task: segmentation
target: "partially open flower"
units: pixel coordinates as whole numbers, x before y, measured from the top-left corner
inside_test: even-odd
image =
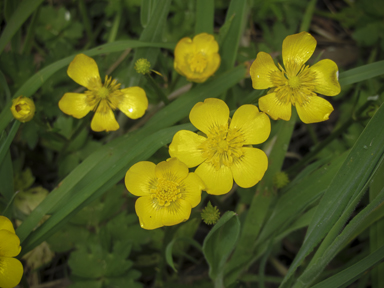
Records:
[[[24,123],[30,121],[33,117],[35,113],[35,105],[33,100],[27,97],[21,96],[18,97],[12,100],[12,105],[10,109],[15,119],[16,119]]]
[[[214,36],[206,33],[202,33],[197,35],[192,39],[188,37],[183,38],[178,42],[174,52],[174,67],[177,72],[185,77],[190,81],[201,83],[206,81],[209,77],[213,75],[220,65],[221,59],[218,52],[219,48],[218,43],[215,41]]]

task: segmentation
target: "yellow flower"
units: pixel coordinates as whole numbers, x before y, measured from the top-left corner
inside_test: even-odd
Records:
[[[21,249],[20,245],[20,241],[18,237],[15,233],[13,226],[10,220],[4,216],[0,216],[0,287],[5,288],[10,288],[14,287],[19,284],[23,273],[23,267],[20,261],[12,257],[16,256],[20,253]]]
[[[338,68],[335,62],[328,59],[322,60],[310,67],[305,65],[307,61],[312,55],[316,46],[316,40],[306,31],[286,37],[283,43],[282,56],[285,69],[279,64],[277,68],[270,55],[264,52],[259,52],[256,59],[251,66],[250,71],[254,89],[264,89],[271,88],[266,96],[259,99],[259,105],[260,109],[269,115],[275,120],[279,119],[290,120],[291,114],[291,104],[295,106],[301,120],[305,123],[314,123],[327,120],[333,109],[332,105],[324,99],[315,94],[318,93],[328,96],[334,96],[340,93],[340,85],[338,81]]]
[[[141,227],[149,230],[164,226],[169,226],[178,224],[189,219],[192,208],[197,206],[201,200],[201,192],[204,188],[204,185],[200,178],[194,173],[190,173],[187,166],[176,158],[171,158],[156,165],[152,162],[142,161],[135,164],[127,171],[125,178],[125,184],[129,192],[137,196],[142,196],[135,202],[135,209],[140,221]]]
[[[213,75],[220,65],[221,59],[218,53],[219,47],[217,42],[215,41],[214,36],[206,33],[202,33],[197,35],[192,39],[188,37],[183,38],[178,42],[174,52],[174,67],[177,72],[185,77],[190,81],[201,83],[206,81],[209,77]]]
[[[19,97],[12,100],[12,105],[10,109],[15,119],[16,119],[24,123],[25,122],[30,121],[33,117],[35,113],[35,106],[33,100],[29,98],[21,96],[19,96]]]
[[[103,131],[114,131],[119,129],[119,125],[114,116],[113,110],[118,109],[131,119],[136,119],[142,117],[148,106],[148,101],[144,90],[139,87],[131,87],[123,89],[119,89],[121,84],[118,83],[110,77],[106,76],[104,84],[102,84],[96,62],[91,58],[83,54],[78,54],[70,64],[67,71],[68,76],[77,83],[89,89],[83,93],[66,93],[59,102],[59,108],[65,113],[79,119],[87,115],[91,110],[96,111],[91,123],[91,129],[98,132]]]
[[[241,187],[251,187],[261,180],[268,166],[268,159],[263,151],[252,147],[252,144],[258,144],[264,142],[270,135],[270,121],[267,115],[259,111],[255,105],[242,105],[235,113],[231,121],[229,117],[231,111],[223,100],[209,98],[202,102],[197,103],[192,109],[189,116],[191,123],[206,135],[203,136],[183,129],[175,134],[169,148],[170,155],[179,159],[189,167],[198,166],[194,172],[205,182],[207,193],[217,195],[225,194],[230,191],[233,185],[233,180]]]

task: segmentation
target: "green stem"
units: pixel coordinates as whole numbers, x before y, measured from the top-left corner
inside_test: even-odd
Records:
[[[39,11],[39,8],[33,13],[32,18],[30,24],[29,23],[28,28],[26,36],[21,50],[21,54],[28,53],[29,53],[30,50],[32,46],[32,39],[34,35]]]
[[[121,19],[122,14],[122,10],[120,8],[119,10],[116,14],[112,28],[110,32],[109,38],[108,39],[108,43],[114,42],[116,38],[117,34]]]
[[[89,19],[85,3],[84,4],[84,0],[79,0],[79,9],[82,16],[82,17],[87,35],[88,35],[88,42],[92,41],[93,40],[93,36],[90,19]]]
[[[7,152],[17,132],[20,125],[20,122],[16,120],[15,120],[8,135],[6,139],[0,147],[0,163],[2,163]]]
[[[154,80],[150,74],[145,74],[145,76],[148,81],[148,82],[151,86],[156,92],[159,97],[164,103],[166,105],[168,105],[170,103],[168,98],[167,97],[164,93],[163,91]]]

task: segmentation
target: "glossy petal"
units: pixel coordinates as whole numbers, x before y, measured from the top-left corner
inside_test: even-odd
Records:
[[[340,85],[338,81],[338,68],[337,64],[333,61],[328,59],[324,59],[311,66],[310,70],[316,72],[316,81],[317,85],[315,87],[315,92],[328,96],[334,96],[339,94],[341,90]]]
[[[291,117],[291,103],[289,102],[285,104],[280,102],[275,93],[271,93],[264,96],[259,99],[259,106],[260,110],[268,114],[272,119],[276,120],[281,119],[287,121],[289,121]]]
[[[230,128],[239,129],[242,133],[245,140],[244,145],[254,144],[258,144],[263,142],[267,140],[270,134],[271,129],[271,125],[269,117],[264,113],[260,112],[256,106],[252,105],[243,105],[237,109],[231,121]]]
[[[15,231],[12,223],[7,217],[3,216],[0,215],[0,230],[6,230],[14,234],[15,234]]]
[[[333,109],[332,105],[326,100],[320,97],[316,96],[311,96],[309,100],[305,105],[301,106],[297,104],[296,107],[299,116],[302,121],[307,124],[321,122],[329,119],[329,116]]]
[[[312,55],[315,50],[317,42],[314,37],[310,34],[306,32],[302,32],[300,33],[291,35],[286,37],[283,42],[282,53],[283,60],[285,68],[288,74],[292,74],[296,75],[301,68],[308,60]]]
[[[0,257],[0,287],[5,288],[12,288],[16,286],[20,283],[23,273],[23,267],[20,261],[14,258]]]
[[[156,177],[155,170],[156,166],[154,163],[147,161],[142,161],[133,165],[127,172],[125,178],[125,184],[128,191],[132,194],[136,196],[144,196],[150,194],[150,187],[152,183],[156,181]]]
[[[100,132],[105,130],[106,131],[114,131],[119,129],[119,125],[116,120],[114,114],[112,110],[108,105],[105,100],[102,100],[99,105],[93,118],[91,124],[91,128],[93,131]]]
[[[74,93],[65,93],[64,95],[59,102],[59,106],[60,110],[64,113],[72,116],[78,119],[85,117],[93,108],[93,107],[88,105],[87,100],[87,96],[86,94]]]
[[[190,120],[193,125],[198,129],[208,135],[213,126],[224,125],[228,125],[229,115],[229,109],[226,103],[219,99],[212,98],[208,98],[203,102],[198,102],[192,109],[189,115]]]
[[[118,106],[119,110],[123,112],[126,116],[132,119],[137,119],[143,116],[148,107],[148,100],[145,92],[142,88],[135,86],[136,87],[131,87],[120,90],[124,95],[121,101]]]
[[[187,166],[177,158],[173,157],[174,158],[167,159],[167,161],[163,161],[157,164],[155,169],[155,173],[157,178],[164,178],[179,183],[187,177],[189,173],[189,170]]]
[[[264,52],[259,52],[256,59],[252,64],[250,68],[250,75],[252,80],[252,84],[254,89],[265,89],[270,88],[274,86],[271,80],[271,74],[275,71],[279,71],[270,55]]]
[[[193,42],[195,46],[195,51],[198,51],[208,55],[215,53],[217,53],[219,49],[219,46],[215,39],[213,35],[205,33],[202,33],[197,35],[193,38]]]
[[[191,212],[192,207],[190,203],[182,199],[178,199],[178,201],[173,202],[171,205],[165,208],[162,217],[162,222],[164,226],[170,226],[178,224],[182,222],[184,222],[189,219]]]
[[[101,82],[98,67],[94,59],[83,54],[78,54],[72,61],[69,66],[67,72],[68,76],[72,79],[77,83],[91,90],[96,89],[95,84],[98,82],[101,88]]]
[[[145,196],[137,199],[135,205],[136,214],[138,215],[140,222],[141,227],[145,229],[150,230],[158,228],[164,226],[162,220],[165,209],[163,207],[156,205],[153,201],[150,196]]]
[[[187,64],[187,59],[190,54],[194,53],[195,49],[191,38],[187,37],[185,37],[180,40],[177,44],[174,51],[174,67],[176,71],[180,74],[184,76],[186,76],[184,72],[182,71],[190,71],[189,67]]]
[[[244,155],[241,159],[237,161],[231,166],[231,170],[235,181],[240,187],[246,188],[251,187],[258,183],[262,178],[268,166],[268,159],[265,153],[261,149],[253,148],[243,147]]]
[[[211,164],[204,162],[195,170],[195,173],[201,178],[204,183],[206,187],[206,193],[214,195],[221,195],[229,192],[233,185],[233,177],[230,168],[223,166],[217,171]]]
[[[190,172],[187,178],[183,180],[183,185],[185,188],[184,192],[182,193],[182,197],[185,201],[189,202],[192,208],[197,206],[201,201],[201,196],[202,190],[205,190],[205,185],[197,174],[192,172],[191,174]]]
[[[1,241],[0,250],[0,256],[9,257],[14,257],[18,255],[20,253],[21,249],[20,245],[20,241],[17,235],[7,230],[0,230],[0,237]]]
[[[186,130],[182,130],[177,132],[174,136],[172,141],[169,147],[169,153],[171,157],[177,157],[181,161],[186,164],[189,168],[197,166],[205,160],[202,156],[201,152],[198,148],[207,138],[199,135],[193,132]]]

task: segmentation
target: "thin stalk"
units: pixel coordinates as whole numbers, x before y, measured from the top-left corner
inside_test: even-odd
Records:
[[[114,42],[116,38],[119,26],[121,21],[122,11],[120,8],[119,10],[116,14],[110,33],[108,40],[108,43]]]
[[[159,97],[164,103],[166,105],[168,105],[170,103],[168,98],[167,97],[164,93],[163,91],[154,80],[151,75],[147,73],[145,76],[148,81],[148,82],[156,92]]]
[[[93,36],[90,19],[89,19],[85,3],[84,4],[84,0],[79,0],[79,8],[83,21],[84,26],[87,34],[88,36],[88,43],[92,42],[94,38],[93,37]]]
[[[32,18],[30,23],[28,26],[26,37],[25,37],[23,45],[20,52],[22,53],[20,54],[29,53],[30,50],[32,46],[32,39],[34,35],[39,11],[39,8],[33,13]]]

